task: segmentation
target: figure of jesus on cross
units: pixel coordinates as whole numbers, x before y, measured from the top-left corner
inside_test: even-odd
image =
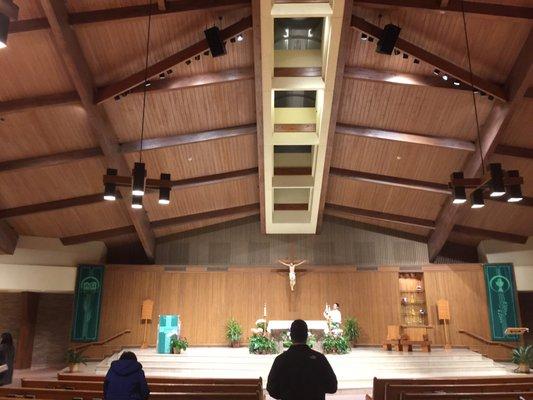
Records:
[[[305,260],[286,260],[280,259],[282,260],[278,260],[278,262],[288,267],[289,267],[289,280],[291,291],[294,291],[294,289],[296,282],[296,267],[301,265],[305,263],[307,261]]]

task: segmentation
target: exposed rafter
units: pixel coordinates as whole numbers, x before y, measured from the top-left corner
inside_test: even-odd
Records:
[[[404,225],[419,227],[429,229],[435,229],[435,221],[424,219],[401,215],[386,213],[373,210],[367,210],[329,203],[326,203],[326,209],[330,212],[357,216]],[[527,242],[528,237],[505,232],[495,231],[472,227],[456,225],[452,231],[459,233],[465,233],[476,236],[495,239],[510,242],[523,244]]]
[[[207,222],[213,219],[241,215],[247,218],[251,215],[257,215],[259,212],[259,203],[245,205],[223,209],[216,210],[178,217],[154,221],[151,224],[153,228],[165,227],[204,221]],[[79,235],[70,236],[61,238],[62,244],[67,245],[78,244],[91,241],[96,241],[133,233],[135,232],[134,227],[131,225],[101,231],[91,232]]]
[[[464,3],[464,11],[467,13],[501,17],[506,17],[528,19],[533,19],[533,8],[527,7],[479,2],[455,0],[442,0],[438,1],[424,0],[357,0],[358,5],[383,8],[385,6],[391,7],[412,8],[443,13],[449,12],[456,13],[462,12],[462,3]]]
[[[345,69],[344,77],[350,79],[382,83],[400,85],[414,86],[431,87],[448,89],[460,91],[471,91],[471,86],[464,84],[455,86],[451,80],[445,81],[439,76],[433,75],[427,75],[381,70],[360,67],[348,66]]]
[[[148,67],[146,75],[150,78],[164,72],[178,64],[187,60],[209,49],[206,38]],[[116,96],[135,87],[144,82],[146,71],[142,70],[127,77],[117,82],[99,89],[95,99],[95,103],[100,103]],[[220,31],[220,36],[223,40],[227,40],[251,28],[252,26],[252,18],[250,16],[244,18]]]
[[[263,103],[262,76],[261,35],[261,13],[260,0],[252,0],[252,21],[253,27],[252,31],[253,37],[254,71],[255,107],[256,105],[257,141],[258,167],[258,178],[259,204],[260,226],[261,233],[266,234],[265,199],[264,162],[264,141],[263,118]]]
[[[507,145],[500,144],[496,146],[495,153],[497,154],[510,156],[514,157],[525,158],[533,159],[533,149],[529,148],[511,146]]]
[[[443,194],[449,196],[452,194],[447,184],[443,184],[435,182],[423,181],[407,178],[403,178],[392,176],[376,174],[359,171],[350,170],[332,167],[330,170],[330,175],[362,182],[398,187],[422,191]],[[525,196],[521,202],[511,203],[507,203],[507,198],[504,196],[497,198],[491,197],[487,193],[485,200],[505,203],[514,206],[520,206],[533,207],[533,197],[529,197]]]
[[[338,124],[336,129],[336,133],[340,134],[378,139],[414,144],[424,145],[473,152],[475,151],[475,146],[473,142],[452,138],[400,132],[373,128],[369,127]]]
[[[329,174],[333,150],[334,139],[339,111],[341,103],[344,72],[351,42],[351,19],[353,7],[353,1],[346,0],[344,6],[342,25],[336,69],[333,91],[331,110],[329,118],[329,122],[322,177],[322,182],[320,188],[320,196],[316,232],[319,233],[321,229],[323,220],[324,209],[327,195],[329,179]]]
[[[118,140],[112,126],[107,118],[105,112],[94,105],[94,84],[89,67],[76,37],[68,22],[66,6],[63,0],[41,0],[42,7],[51,28],[53,42],[66,67],[68,73],[77,91],[84,109],[86,113],[94,135],[100,146],[108,164],[118,169],[119,173],[124,174],[128,173],[130,169],[124,156],[120,154]],[[155,253],[155,237],[150,227],[145,210],[134,210],[125,202],[121,201],[122,206],[129,215],[148,259],[153,260]],[[125,197],[125,193],[121,194]]]
[[[18,240],[19,234],[5,221],[0,221],[0,254],[13,254],[15,250]]]
[[[470,73],[457,65],[429,52],[424,49],[401,38],[396,41],[396,47],[406,53],[418,59],[436,67],[440,70],[449,74],[464,82],[470,82]],[[507,94],[503,87],[474,75],[473,78],[473,85],[477,88],[503,101],[507,101]],[[357,16],[352,16],[352,26],[357,29],[367,34],[378,38],[382,36],[382,29],[379,27]]]
[[[98,203],[104,201],[102,192],[95,194],[70,198],[22,206],[0,210],[0,219],[27,215],[85,205]],[[257,168],[242,170],[184,179],[172,181],[172,186],[174,190],[181,190],[194,187],[213,184],[227,183],[235,180],[257,175]],[[121,198],[120,192],[116,197]]]
[[[0,162],[0,172],[10,171],[29,168],[38,168],[59,165],[71,162],[77,162],[89,158],[91,158],[103,155],[101,148],[89,148],[87,149],[76,150],[42,156],[33,157],[21,159],[11,160]]]
[[[482,150],[472,154],[465,164],[463,170],[465,177],[472,177],[477,175],[481,168],[481,156],[487,160],[494,151],[513,114],[523,99],[525,93],[533,79],[533,29],[530,29],[530,33],[517,58],[505,85],[509,94],[509,103],[496,102],[482,127],[480,146]],[[454,205],[450,202],[446,202],[440,213],[436,223],[436,229],[428,240],[429,257],[430,261],[434,260],[444,245],[460,216],[460,210],[465,211],[464,207]]]
[[[78,104],[79,102],[79,95],[75,92],[66,92],[64,93],[60,93],[48,95],[36,96],[5,101],[0,102],[0,115],[4,116],[8,114],[34,109],[61,105]]]
[[[146,17],[149,10],[146,5],[130,6],[81,12],[68,14],[68,20],[69,24],[74,25],[87,24],[101,22],[107,22],[126,19]],[[192,11],[199,11],[207,9],[234,6],[241,6],[245,7],[250,4],[250,0],[167,0],[165,10],[159,10],[158,6],[155,2],[152,6],[152,15],[158,15]],[[33,19],[17,21],[10,26],[10,34],[15,33],[47,29],[51,28],[46,18]]]

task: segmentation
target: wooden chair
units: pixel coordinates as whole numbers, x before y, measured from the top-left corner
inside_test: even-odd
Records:
[[[401,339],[400,325],[387,325],[387,337],[382,346],[384,350],[390,351],[394,350],[401,351],[404,350],[400,341]]]
[[[420,346],[423,352],[431,352],[431,343],[429,339],[427,331],[428,327],[409,327],[405,326],[400,340],[400,344],[404,350],[411,352],[413,351],[413,345]]]

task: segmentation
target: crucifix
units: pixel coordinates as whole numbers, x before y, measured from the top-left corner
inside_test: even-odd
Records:
[[[289,267],[289,282],[291,290],[292,291],[294,291],[294,289],[296,282],[296,267],[301,265],[305,263],[307,261],[305,260],[291,260],[293,261],[281,259],[277,261],[285,266]]]

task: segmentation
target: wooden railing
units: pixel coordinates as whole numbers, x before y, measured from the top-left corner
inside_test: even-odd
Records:
[[[516,347],[513,345],[501,342],[498,342],[492,341],[476,334],[464,330],[460,330],[457,332],[464,334],[480,341],[488,345],[495,345],[507,348],[512,350]]]
[[[93,346],[102,346],[118,338],[127,334],[131,333],[131,330],[128,329],[118,333],[104,340],[97,342],[93,342],[74,347],[69,348],[69,350],[77,352],[82,352]]]

